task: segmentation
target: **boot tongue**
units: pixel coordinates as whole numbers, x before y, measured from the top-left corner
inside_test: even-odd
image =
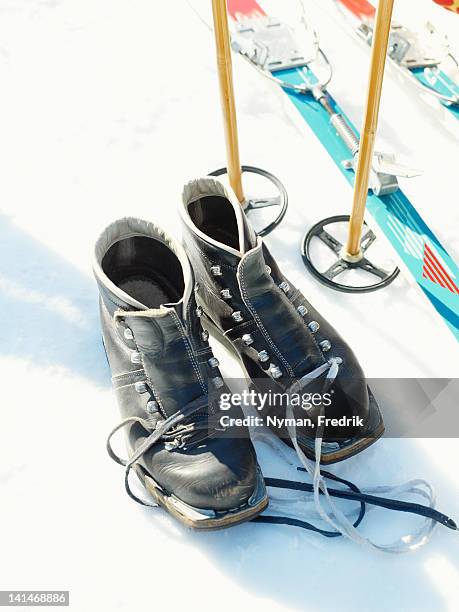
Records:
[[[142,310],[130,318],[129,325],[132,329],[138,349],[142,355],[145,371],[154,384],[155,392],[161,403],[163,413],[167,416],[171,416],[189,403],[202,395],[204,391],[202,380],[196,370],[199,365],[195,364],[186,335],[197,337],[200,327],[199,319],[195,313],[196,309],[193,292],[193,277],[187,260],[182,266],[185,281],[183,295],[179,301],[171,303],[164,302],[159,308]]]
[[[203,395],[205,391],[204,383],[197,370],[198,365],[194,360],[189,343],[186,339],[186,331],[180,325],[175,314],[180,306],[176,304],[162,309],[163,315],[151,315],[149,311],[145,311],[145,316],[132,316],[128,321],[128,325],[133,331],[137,349],[142,357],[142,363],[148,380],[152,382],[151,390],[155,400],[160,402],[163,414],[168,417],[175,414],[190,402]]]

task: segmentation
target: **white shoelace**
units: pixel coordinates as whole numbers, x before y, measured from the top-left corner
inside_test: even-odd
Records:
[[[314,504],[317,513],[321,519],[342,535],[370,549],[390,553],[402,553],[416,549],[428,542],[437,523],[429,518],[424,518],[419,528],[395,541],[388,544],[379,544],[364,536],[357,530],[344,512],[338,508],[330,495],[324,478],[321,473],[321,459],[323,435],[323,427],[318,427],[315,442],[315,462],[308,459],[298,443],[296,426],[292,403],[289,401],[287,408],[287,427],[293,445],[302,464],[312,479]],[[370,495],[384,495],[391,496],[403,494],[412,494],[420,496],[426,502],[430,508],[435,508],[435,494],[429,483],[421,479],[417,479],[398,486],[380,486],[364,489],[362,493]],[[334,358],[304,376],[290,388],[290,392],[301,392],[314,380],[326,373],[325,391],[329,388],[338,375],[341,360]],[[278,504],[283,501],[278,498]],[[321,499],[322,491],[324,503]]]

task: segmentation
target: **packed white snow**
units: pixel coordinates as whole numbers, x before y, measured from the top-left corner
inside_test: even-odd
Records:
[[[184,2],[140,0],[0,0],[0,313],[1,424],[0,429],[0,491],[1,589],[69,589],[72,610],[285,610],[456,610],[459,596],[459,539],[456,533],[439,527],[428,546],[410,555],[374,555],[341,538],[328,539],[290,527],[247,524],[217,533],[191,533],[160,510],[147,510],[135,505],[124,493],[122,469],[110,461],[105,450],[106,435],[119,420],[100,337],[96,288],[90,270],[93,243],[104,226],[119,216],[134,215],[150,219],[180,237],[177,209],[183,182],[226,164],[212,37]],[[320,287],[303,268],[299,247],[305,230],[322,217],[350,211],[352,191],[313,136],[296,128],[280,93],[241,61],[234,61],[242,162],[269,169],[283,179],[292,203],[282,226],[266,240],[285,272],[343,333],[358,355],[369,376],[457,376],[457,343],[409,278],[402,275],[389,289],[361,296],[337,294]],[[402,186],[454,257],[458,258],[457,153],[458,126],[388,71],[381,110],[378,148],[398,152],[425,173]],[[394,484],[419,477],[428,479],[437,489],[440,510],[459,520],[457,472],[459,449],[456,439],[387,439],[332,470],[360,485]],[[310,12],[336,71],[331,89],[357,125],[361,123],[369,53],[312,2]],[[298,479],[296,454],[275,440],[256,444],[264,474]],[[361,526],[365,534],[384,542],[408,531],[419,520],[376,509]],[[459,41],[459,18],[425,0],[414,3],[399,1],[403,19],[430,19]],[[221,347],[215,346],[227,377],[240,377],[239,369]],[[312,510],[310,498],[291,505]]]

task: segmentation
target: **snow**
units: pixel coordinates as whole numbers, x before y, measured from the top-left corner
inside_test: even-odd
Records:
[[[0,0],[0,169],[0,308],[4,318],[0,330],[0,365],[3,383],[0,446],[2,589],[70,589],[73,610],[221,609],[384,610],[456,610],[459,593],[459,539],[454,532],[438,529],[429,545],[412,554],[397,556],[372,555],[349,541],[326,539],[288,527],[246,524],[220,533],[192,534],[159,510],[138,508],[123,492],[123,471],[106,456],[105,438],[118,419],[98,327],[97,294],[90,267],[93,243],[104,226],[115,218],[130,214],[151,219],[178,236],[180,232],[176,208],[184,181],[225,164],[212,37],[183,2],[172,0],[161,5],[145,0]],[[242,161],[265,168],[283,178],[292,203],[282,227],[266,240],[286,272],[343,332],[371,376],[457,376],[457,343],[406,276],[384,291],[357,297],[332,293],[318,286],[302,267],[299,247],[304,231],[320,218],[350,209],[351,191],[316,141],[296,127],[281,96],[243,62],[235,61]],[[459,257],[456,173],[458,125],[421,101],[389,69],[384,91],[379,148],[398,151],[426,172],[420,177],[402,185],[454,258]],[[458,445],[455,439],[387,439],[332,470],[362,485],[391,484],[423,476],[436,487],[440,509],[459,520],[457,481]],[[319,6],[309,8],[336,69],[332,90],[353,120],[360,125],[368,56]],[[407,530],[417,521],[375,509],[363,526],[364,533],[384,542]],[[257,444],[265,475],[296,477],[294,453],[281,445]],[[415,16],[400,2],[405,18],[430,18],[458,41],[459,19],[426,0],[417,1]],[[216,345],[227,378],[240,376],[236,364]]]

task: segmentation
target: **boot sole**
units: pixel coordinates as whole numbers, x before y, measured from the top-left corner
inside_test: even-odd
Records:
[[[321,464],[326,465],[340,462],[353,456],[363,451],[368,448],[373,444],[384,434],[385,428],[381,414],[377,403],[370,389],[368,388],[370,403],[370,411],[375,422],[370,436],[357,439],[346,446],[336,450],[325,450],[326,442],[324,445],[321,457]],[[247,371],[244,363],[237,350],[232,343],[217,327],[204,311],[201,321],[203,326],[214,338],[222,343],[237,359],[243,371],[248,385],[256,388],[256,384],[252,380]],[[298,444],[309,459],[315,460],[315,453],[313,448],[311,448],[298,437]],[[284,442],[292,447],[293,445],[289,439],[283,439]],[[312,447],[315,441],[311,438]],[[201,305],[204,310],[204,304]]]
[[[251,499],[244,505],[237,509],[221,511],[205,510],[193,507],[183,502],[172,494],[165,492],[154,480],[151,476],[136,469],[137,474],[146,489],[156,502],[178,521],[188,528],[203,531],[214,531],[231,527],[252,520],[266,509],[269,502],[263,476],[258,466],[256,487]]]

